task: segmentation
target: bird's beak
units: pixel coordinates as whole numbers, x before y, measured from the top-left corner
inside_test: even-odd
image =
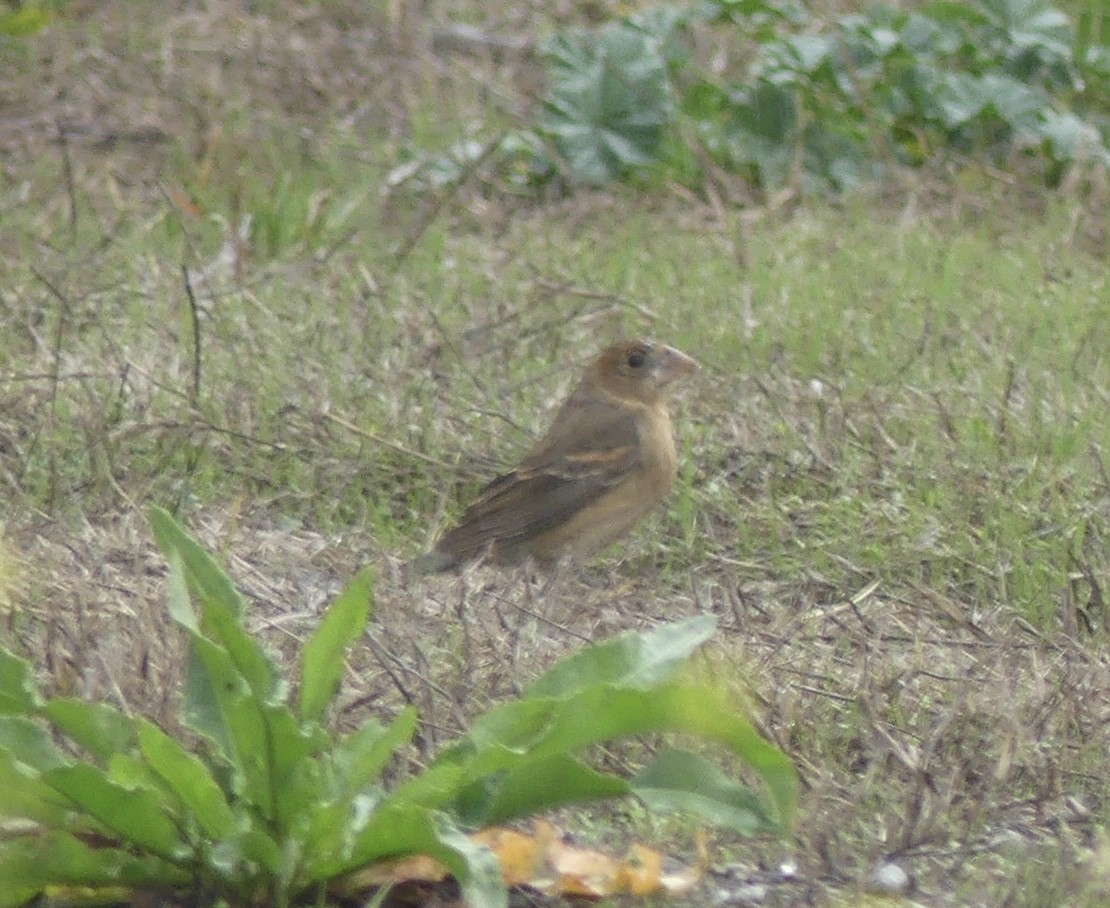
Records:
[[[697,371],[700,367],[697,361],[671,346],[663,346],[661,353],[658,380],[661,385],[667,385],[685,375]]]

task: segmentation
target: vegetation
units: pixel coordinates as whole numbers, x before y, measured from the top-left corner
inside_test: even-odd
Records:
[[[30,665],[0,648],[0,770],[6,778],[0,808],[5,819],[28,821],[0,844],[0,905],[18,906],[58,886],[184,888],[204,898],[237,904],[287,905],[323,889],[328,882],[383,858],[423,853],[440,859],[454,874],[472,905],[508,904],[494,855],[462,832],[570,803],[635,793],[649,803],[699,810],[705,818],[747,833],[785,830],[796,801],[796,778],[788,759],[764,742],[716,689],[679,680],[682,660],[711,633],[714,621],[706,616],[584,650],[537,679],[521,699],[495,707],[420,774],[387,791],[380,783],[383,770],[416,729],[416,711],[403,710],[388,727],[372,719],[342,738],[330,738],[323,723],[342,674],[344,652],[364,631],[370,608],[370,573],[364,570],[334,603],[304,647],[295,706],[273,660],[243,629],[245,602],[219,567],[163,510],[153,512],[155,533],[170,559],[170,611],[190,639],[190,667],[182,702],[183,725],[203,743],[197,754],[146,719],[136,719],[107,704],[41,696],[32,684]],[[690,752],[666,750],[631,781],[592,770],[573,756],[575,751],[616,737],[666,730],[688,731],[724,743],[756,770],[771,796],[767,803]],[[88,754],[77,761],[53,743],[46,728],[66,736]]]
[[[1080,38],[1066,14],[1047,0],[983,0],[925,3],[906,8],[880,3],[815,24],[806,8],[790,0],[713,0],[707,3],[657,7],[595,28],[559,31],[545,46],[548,90],[537,125],[505,138],[501,151],[514,162],[524,156],[529,181],[558,177],[594,185],[643,172],[703,185],[709,165],[735,172],[766,193],[789,185],[802,191],[851,189],[889,176],[894,168],[976,158],[1009,168],[1023,162],[1055,186],[1071,164],[1086,160],[1110,166],[1110,125],[1104,101],[1110,94],[1110,45]],[[706,22],[735,58],[737,46],[751,62],[719,75],[691,52],[690,31]]]
[[[203,880],[213,894],[297,899],[372,853],[324,860],[327,841],[286,823],[261,796],[273,765],[238,764],[228,718],[198,712],[197,672],[219,673],[244,695],[225,707],[261,710],[291,740],[305,779],[282,793],[350,806],[356,787],[341,762],[365,744],[360,788],[395,804],[440,773],[478,771],[481,729],[551,697],[542,678],[685,628],[672,671],[715,619],[717,630],[688,671],[660,682],[708,687],[796,765],[804,781],[791,839],[713,833],[714,887],[763,887],[768,905],[860,903],[892,864],[914,878],[913,902],[932,906],[1105,904],[1107,888],[1108,495],[1107,168],[1096,144],[1054,145],[1047,123],[1106,141],[1102,5],[1060,7],[815,5],[804,27],[791,7],[736,4],[635,11],[598,4],[485,6],[457,0],[426,17],[412,4],[320,4],[57,4],[47,24],[0,40],[0,424],[2,681],[6,766],[45,830],[62,821],[46,779],[156,806],[173,859],[105,823],[102,805],[76,808],[88,840],[44,834],[45,853],[132,841],[114,868],[118,879]],[[697,355],[705,368],[678,402],[683,474],[666,510],[584,572],[550,582],[487,570],[409,584],[400,569],[494,472],[525,450],[584,361],[608,340],[647,333]],[[405,844],[444,855],[473,893],[491,881],[481,847],[453,834],[516,812],[467,813],[497,801],[484,785],[406,801],[426,837]],[[688,854],[702,820],[661,819],[627,800],[560,810],[560,824],[601,845],[651,839]],[[643,789],[644,767],[668,765],[656,735],[617,741],[603,723],[559,752],[614,794]],[[589,54],[621,52],[658,107],[581,130],[586,98],[601,85],[619,113],[631,109]],[[204,594],[196,584],[214,561],[156,517],[172,567],[152,547],[149,506],[172,510],[234,582]],[[690,739],[678,742],[730,781],[760,782],[743,760]],[[784,143],[754,141],[747,102],[777,116]],[[961,119],[947,91],[999,93]],[[13,854],[28,841],[8,805],[1,836]],[[778,814],[731,789],[751,819]],[[374,621],[363,623],[368,564],[373,569]],[[16,877],[29,893],[46,879],[23,864]],[[1019,69],[1024,40],[1036,65]]]

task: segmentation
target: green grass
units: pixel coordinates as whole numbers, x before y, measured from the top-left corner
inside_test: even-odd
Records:
[[[900,226],[897,212],[877,216],[870,202],[761,221],[746,233],[743,269],[720,237],[672,226],[671,214],[627,199],[568,224],[531,218],[509,239],[433,226],[401,266],[389,273],[388,238],[364,231],[323,264],[312,257],[319,246],[305,212],[318,176],[301,172],[294,157],[274,179],[270,208],[258,216],[246,278],[190,262],[200,313],[201,392],[192,407],[193,336],[179,260],[201,257],[211,223],[189,227],[169,242],[148,214],[95,258],[79,238],[63,267],[45,275],[58,293],[34,334],[13,323],[4,369],[18,376],[62,372],[56,385],[44,379],[7,384],[17,403],[32,394],[43,420],[13,466],[29,506],[50,510],[105,505],[126,488],[141,499],[191,497],[199,506],[237,496],[270,501],[285,517],[326,528],[360,525],[390,546],[415,546],[442,489],[452,490],[449,509],[523,449],[583,360],[608,338],[649,332],[700,356],[707,368],[683,398],[681,424],[688,454],[681,488],[662,528],[681,552],[704,554],[707,547],[775,576],[807,569],[835,586],[871,577],[914,582],[942,576],[949,591],[968,602],[1001,601],[1042,626],[1051,620],[1078,567],[1102,568],[1103,452],[1110,438],[1104,415],[1109,385],[1106,269],[1097,257],[1061,240],[1071,214],[1062,204],[1004,219],[1008,200],[995,199],[990,226],[949,217]],[[11,299],[48,293],[28,265],[15,268]],[[338,415],[386,442],[378,445],[328,420]],[[728,529],[710,547],[698,534],[706,524]],[[410,457],[390,444],[427,453],[441,468]],[[357,195],[353,186],[329,191],[335,197]]]

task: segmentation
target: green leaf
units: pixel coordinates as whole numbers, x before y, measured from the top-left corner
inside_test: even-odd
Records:
[[[153,856],[137,856],[121,849],[89,845],[66,831],[51,831],[0,839],[0,905],[4,908],[25,905],[47,886],[67,885],[89,887],[127,886],[180,886],[189,883],[189,874]]]
[[[410,740],[417,726],[418,713],[415,708],[410,707],[400,712],[389,728],[383,728],[375,721],[371,720],[343,739],[332,752],[332,762],[342,783],[343,795],[349,796],[359,791],[369,784],[377,781],[383,769],[399,748]]]
[[[1049,144],[1052,158],[1056,161],[1063,162],[1087,158],[1101,159],[1106,166],[1110,166],[1110,151],[1104,143],[1097,129],[1071,113],[1059,113],[1050,110],[1043,113],[1041,121],[1036,128],[1036,132]]]
[[[100,759],[105,760],[115,754],[133,749],[136,742],[135,720],[106,703],[94,703],[71,698],[53,698],[46,703],[41,714],[48,719],[56,729]]]
[[[33,713],[41,703],[41,696],[33,681],[31,667],[27,661],[16,656],[4,648],[0,646],[0,715]]]
[[[524,698],[564,696],[592,685],[602,683],[643,689],[674,677],[694,650],[712,636],[716,626],[716,618],[703,614],[680,622],[663,625],[648,632],[627,632],[610,641],[588,647],[563,660],[530,685],[524,693]]]
[[[256,696],[265,701],[277,701],[283,696],[284,688],[272,661],[254,638],[247,633],[242,624],[245,602],[227,576],[210,555],[180,527],[166,511],[156,507],[151,509],[150,517],[156,539],[173,566],[176,552],[186,587],[196,595],[200,603],[200,622],[198,627],[195,614],[182,600],[180,588],[171,591],[171,616],[188,630],[200,633],[225,649]]]
[[[584,182],[598,184],[611,181],[629,168],[653,162],[665,130],[675,117],[667,62],[658,39],[625,22],[615,22],[595,32],[567,32],[557,36],[546,49],[549,66],[549,92],[544,104],[543,128],[551,135],[573,178]]]
[[[507,893],[496,857],[487,848],[476,844],[444,814],[420,806],[392,803],[371,812],[354,837],[347,853],[330,861],[322,861],[313,868],[313,880],[327,879],[374,861],[390,857],[414,854],[426,854],[442,862],[460,882],[466,904],[494,908],[507,905]]]
[[[116,754],[109,759],[106,769],[106,775],[109,781],[128,789],[144,788],[153,792],[166,803],[167,811],[177,817],[181,815],[180,803],[164,785],[161,780],[148,763],[144,761],[139,752]]]
[[[316,630],[303,647],[299,712],[303,720],[321,721],[329,704],[334,696],[344,669],[346,652],[350,646],[364,631],[372,605],[373,572],[368,568],[361,571],[328,609]]]
[[[586,747],[631,735],[671,731],[689,732],[727,746],[761,777],[771,801],[762,813],[777,830],[790,825],[797,797],[797,775],[790,760],[760,736],[734,704],[716,689],[682,682],[674,677],[688,655],[713,632],[712,618],[700,617],[639,634],[628,634],[578,653],[552,669],[518,700],[496,706],[474,722],[469,733],[441,754],[425,772],[396,789],[388,800],[394,804],[410,803],[432,808],[454,804],[468,820],[479,821],[485,812],[502,820],[541,804],[545,807],[603,794],[610,785],[614,795],[625,783],[598,776],[591,777],[569,756]],[[551,786],[537,767],[545,765],[565,775],[565,786]]]
[[[231,838],[236,832],[236,818],[225,797],[224,793],[203,762],[160,729],[147,720],[141,720],[138,727],[138,739],[143,756],[151,768],[163,782],[192,813],[206,836],[213,839]]]
[[[193,636],[193,649],[199,666],[197,676],[206,683],[186,690],[185,717],[190,727],[210,738],[235,772],[236,780],[231,791],[241,794],[267,818],[280,824],[293,821],[293,805],[300,806],[306,797],[304,790],[292,785],[298,763],[316,753],[327,743],[327,735],[317,726],[302,726],[285,705],[263,703],[255,696],[226,651],[202,636]]]
[[[49,786],[42,782],[40,771],[19,761],[8,751],[0,748],[0,818],[20,818],[34,821],[48,827],[63,829],[70,825],[68,801]]]
[[[521,762],[510,770],[485,777],[460,792],[453,805],[467,827],[477,827],[504,822],[514,818],[527,816],[569,804],[624,796],[630,793],[631,788],[628,782],[616,776],[597,772],[564,753]]]
[[[431,825],[435,840],[434,850],[426,851],[449,868],[461,887],[464,904],[496,908],[508,906],[508,895],[499,863],[495,855],[486,847],[475,843],[445,815],[437,813],[431,815]]]
[[[784,40],[782,46],[793,70],[810,76],[827,63],[836,50],[834,37],[830,35],[812,34],[804,34],[789,37]]]
[[[939,101],[946,127],[953,128],[960,126],[976,117],[988,105],[988,100],[979,77],[963,72],[947,74],[942,83],[942,91]]]
[[[14,759],[37,771],[43,771],[68,764],[69,760],[53,742],[45,728],[33,720],[19,716],[0,716],[0,750],[10,753]]]
[[[43,781],[70,800],[73,807],[89,815],[106,828],[114,832],[130,845],[171,861],[181,861],[188,853],[188,847],[181,839],[164,799],[148,788],[129,789],[109,781],[101,771],[84,763],[52,769],[42,774]]]
[[[189,588],[208,598],[222,602],[227,609],[240,616],[245,613],[245,602],[228,577],[209,554],[195,541],[167,511],[155,506],[150,509],[149,516],[156,541],[167,558],[175,552],[179,553],[185,569]]]
[[[576,752],[587,746],[639,734],[670,731],[689,732],[727,746],[760,776],[770,794],[775,821],[783,830],[791,824],[797,797],[797,775],[789,759],[761,737],[751,724],[738,713],[737,705],[712,688],[671,681],[643,690],[600,685],[586,688],[560,700],[513,702],[496,707],[477,721],[469,734],[442,759],[464,771],[456,780],[460,790],[485,775],[509,769],[529,759]],[[397,791],[398,795],[422,794],[416,782]],[[440,768],[438,762],[428,773]]]
[[[747,787],[728,777],[714,764],[697,755],[685,751],[669,750],[658,755],[652,763],[634,777],[631,784],[632,790],[652,810],[673,812],[682,811],[693,813],[715,824],[749,835],[776,830],[777,826],[756,794]]]

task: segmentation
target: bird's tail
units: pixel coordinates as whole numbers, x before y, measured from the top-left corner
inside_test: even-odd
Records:
[[[414,577],[447,571],[456,566],[458,560],[438,549],[434,549],[408,562],[404,567],[405,575]]]

